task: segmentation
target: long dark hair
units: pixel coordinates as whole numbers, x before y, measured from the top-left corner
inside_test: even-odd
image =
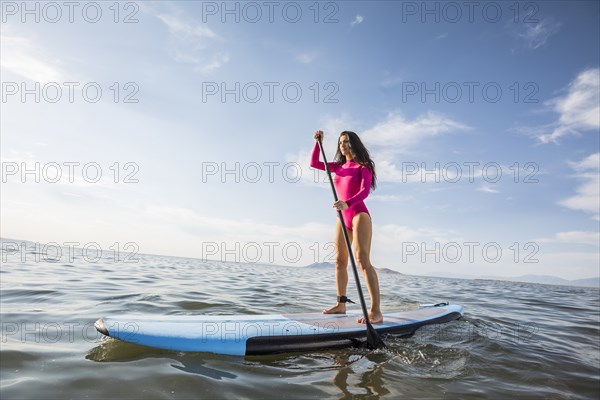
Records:
[[[354,158],[354,161],[367,168],[372,172],[371,190],[376,189],[376,182],[377,178],[375,168],[375,164],[371,158],[369,152],[364,145],[357,134],[351,131],[342,131],[338,137],[337,150],[333,161],[343,164],[347,161],[345,156],[341,153],[338,139],[345,135],[349,138],[350,146]]]

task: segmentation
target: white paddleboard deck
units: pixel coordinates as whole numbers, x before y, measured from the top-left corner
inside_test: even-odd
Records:
[[[95,328],[103,334],[126,342],[163,349],[187,352],[207,352],[234,355],[252,355],[311,350],[355,345],[366,338],[366,326],[356,321],[363,313],[354,312],[343,315],[323,314],[319,313],[264,315],[212,316],[214,315],[181,316],[123,315],[105,317],[96,321]],[[381,334],[392,334],[403,335],[410,334],[423,325],[447,322],[458,318],[464,314],[463,306],[443,303],[438,305],[422,306],[416,309],[391,311],[384,312],[384,323],[372,325]]]

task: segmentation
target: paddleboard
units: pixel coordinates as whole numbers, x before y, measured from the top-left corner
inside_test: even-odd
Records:
[[[363,314],[357,311],[341,315],[314,313],[296,314],[219,316],[210,315],[158,316],[131,315],[107,316],[96,321],[95,328],[104,335],[127,342],[156,348],[186,352],[206,352],[230,355],[257,355],[275,353],[304,351],[352,346],[366,341],[366,326],[356,321]],[[372,325],[379,334],[405,335],[410,334],[423,325],[444,323],[458,318],[464,314],[463,306],[441,303],[434,305],[424,305],[415,309],[390,311],[384,312],[384,323]]]

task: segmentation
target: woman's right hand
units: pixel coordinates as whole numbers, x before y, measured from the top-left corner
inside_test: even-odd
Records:
[[[314,139],[317,140],[321,139],[322,140],[324,136],[324,132],[320,130],[317,130],[314,134]]]

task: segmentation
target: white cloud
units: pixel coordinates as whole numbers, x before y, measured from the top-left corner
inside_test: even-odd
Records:
[[[296,60],[304,64],[308,64],[315,60],[318,54],[315,52],[304,52],[296,54]]]
[[[460,131],[469,130],[470,127],[441,114],[430,111],[421,115],[410,121],[400,115],[392,113],[388,114],[387,118],[374,126],[364,131],[361,137],[367,144],[378,146],[382,146],[400,153],[424,139],[455,131]]]
[[[34,41],[26,37],[16,36],[12,35],[9,30],[3,28],[0,40],[0,46],[2,49],[2,56],[0,59],[0,68],[35,82],[45,83],[50,82],[64,82],[65,80],[60,61],[56,59],[52,60],[41,50],[36,45]]]
[[[495,189],[494,189],[488,185],[484,185],[480,187],[476,190],[486,193],[499,193],[499,191]]]
[[[594,68],[581,72],[574,81],[570,83],[566,96],[553,99],[546,102],[546,105],[552,107],[554,111],[560,114],[558,121],[553,124],[554,128],[552,133],[542,133],[538,134],[538,138],[542,143],[557,142],[559,138],[563,136],[577,134],[582,131],[596,130],[600,128],[600,68]]]
[[[5,184],[32,183],[37,183],[48,184],[46,187],[52,188],[61,185],[67,185],[75,190],[80,189],[84,189],[93,194],[90,188],[102,189],[116,189],[114,177],[107,173],[102,174],[102,169],[106,168],[96,162],[97,166],[90,163],[84,163],[68,164],[65,162],[48,161],[42,160],[34,153],[30,151],[19,151],[13,148],[9,148],[8,155],[2,154],[3,173],[6,180]]]
[[[352,126],[357,126],[359,122],[353,119],[350,115],[346,114],[342,114],[341,116],[335,117],[328,116],[320,120],[326,134],[325,138],[327,141],[327,133],[332,137],[334,137],[334,143],[337,143],[337,138],[340,133],[345,130],[352,130]]]
[[[370,201],[392,202],[397,202],[409,200],[413,199],[413,196],[407,195],[400,195],[380,194],[372,194],[368,196]]]
[[[590,245],[598,247],[600,246],[600,232],[586,231],[566,231],[564,232],[559,232],[554,235],[554,237],[548,238],[538,238],[533,240],[534,242],[543,243],[560,243],[565,244],[586,245]]]
[[[229,62],[230,58],[229,54],[224,51],[212,51],[208,49],[217,41],[223,39],[212,30],[206,26],[194,21],[189,21],[172,14],[164,13],[158,13],[148,9],[152,13],[167,26],[172,44],[170,50],[176,62],[192,65],[195,72],[199,72],[205,75],[209,74],[217,70]]]
[[[581,72],[565,89],[566,95],[545,101],[546,111],[554,112],[559,115],[558,120],[547,124],[530,127],[522,126],[515,129],[522,133],[534,137],[542,144],[551,143],[558,143],[560,138],[569,135],[579,135],[583,132],[589,131],[596,132],[600,129],[600,68],[593,68]]]
[[[156,17],[166,24],[171,34],[183,40],[192,39],[210,39],[218,37],[212,30],[204,25],[184,21],[181,19],[169,14],[160,14]]]
[[[400,77],[400,75],[391,74],[390,72],[386,71],[385,71],[383,75],[384,75],[382,80],[379,85],[385,89],[389,89],[394,87],[403,82],[401,75]]]
[[[583,211],[592,214],[594,220],[600,220],[600,153],[595,153],[578,162],[570,163],[571,167],[577,172],[576,177],[582,182],[576,189],[577,194],[560,202],[560,204],[570,209]]]
[[[385,224],[383,225],[375,226],[375,233],[378,238],[377,246],[390,249],[393,252],[397,251],[398,245],[405,242],[419,243],[426,242],[437,242],[442,243],[459,242],[463,240],[461,237],[457,236],[457,232],[452,230],[443,230],[435,228],[420,228],[414,229],[406,226],[402,226],[394,224]]]
[[[363,22],[364,18],[363,16],[357,14],[355,18],[351,23],[350,25],[353,26],[357,25]]]
[[[327,237],[332,233],[330,224],[309,223],[298,226],[285,226],[262,223],[258,221],[217,218],[198,214],[193,210],[185,208],[156,206],[147,206],[146,211],[149,216],[160,219],[173,226],[179,227],[183,231],[196,235],[212,235],[217,234],[228,240],[250,240],[275,241],[284,238],[288,241],[309,241],[317,237]]]
[[[550,133],[539,133],[537,136],[542,143],[557,142],[558,138],[571,134],[576,134],[581,131],[600,130],[600,68],[592,68],[584,71],[578,75],[576,79],[569,84],[568,91],[565,96],[549,100],[545,104],[551,107],[554,111],[560,115],[557,122],[553,124],[553,131]]]
[[[352,130],[356,131],[369,149],[374,148],[372,152],[377,166],[378,178],[380,182],[423,182],[423,176],[426,172],[422,171],[420,165],[416,166],[417,170],[408,173],[404,170],[406,164],[398,165],[396,161],[398,155],[407,152],[413,147],[424,140],[452,132],[470,130],[470,127],[441,114],[428,111],[412,120],[408,120],[400,115],[391,113],[383,120],[371,127],[360,132],[354,128],[361,125],[358,121],[354,121],[347,115],[336,117],[326,117],[320,122],[325,134],[324,146],[328,153],[328,161],[331,161],[335,149],[338,134],[345,130]],[[436,172],[427,172],[427,182],[433,182],[442,180],[444,175],[449,180],[456,178],[456,172],[452,167],[442,171],[442,166],[429,166],[428,171],[435,167]],[[288,155],[286,160],[304,165],[310,157],[310,150],[306,150],[293,155]],[[305,174],[310,181],[314,183],[314,174]],[[431,175],[436,174],[437,178]]]
[[[204,74],[209,74],[225,65],[230,59],[229,53],[218,53],[213,56],[211,60],[207,63],[199,65],[194,69]]]
[[[536,49],[546,44],[550,36],[554,35],[559,31],[562,24],[551,19],[552,18],[547,18],[535,23],[527,23],[521,24],[523,31],[517,33],[516,36],[524,41],[526,47],[530,49]]]
[[[438,40],[446,38],[448,35],[448,33],[446,32],[444,33],[443,33],[435,37],[435,40]]]
[[[600,232],[582,231],[570,231],[566,232],[560,232],[555,235],[555,240],[562,243],[587,244],[596,246],[600,246]]]
[[[259,221],[221,218],[200,214],[190,208],[158,206],[146,206],[146,219],[156,225],[161,226],[161,230],[172,232],[171,236],[178,244],[185,243],[190,245],[180,253],[193,257],[248,262],[266,262],[280,264],[308,265],[315,262],[315,243],[328,244],[332,239],[332,225],[313,222],[295,226],[289,226],[263,223]]]

